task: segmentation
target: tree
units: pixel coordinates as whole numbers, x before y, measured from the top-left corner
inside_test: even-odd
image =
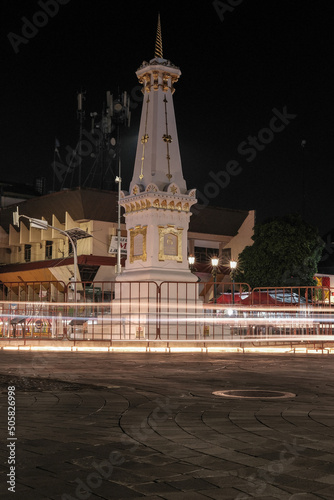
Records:
[[[315,285],[314,275],[317,271],[317,265],[320,260],[324,243],[320,237],[317,229],[303,221],[299,215],[287,215],[287,216],[270,219],[261,224],[255,225],[253,239],[255,244],[246,247],[239,255],[238,267],[234,275],[235,281],[248,283],[252,288],[257,287],[310,286]]]

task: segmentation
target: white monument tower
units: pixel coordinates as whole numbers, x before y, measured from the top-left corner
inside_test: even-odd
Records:
[[[196,189],[187,190],[186,183],[183,177],[173,102],[174,85],[181,75],[181,71],[163,56],[160,20],[159,16],[154,58],[148,62],[144,61],[136,73],[141,84],[144,96],[134,170],[129,192],[121,191],[120,203],[124,210],[128,238],[126,266],[123,272],[116,281],[154,281],[159,283],[163,281],[194,282],[198,279],[189,270],[187,255],[187,235],[191,213],[190,208],[197,201],[195,197]]]

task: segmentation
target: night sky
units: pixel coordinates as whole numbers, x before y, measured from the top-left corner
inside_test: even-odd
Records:
[[[78,138],[78,122],[76,114],[76,91],[86,90],[86,125],[89,129],[89,112],[101,112],[107,89],[116,94],[124,89],[132,95],[132,126],[122,134],[123,188],[127,188],[131,178],[141,109],[140,95],[135,72],[142,62],[153,57],[158,10],[161,14],[164,57],[180,67],[182,75],[176,86],[174,101],[184,175],[189,188],[199,188],[199,201],[225,207],[256,210],[258,222],[270,216],[303,211],[303,192],[305,219],[318,227],[322,234],[334,227],[333,164],[334,125],[333,120],[334,3],[330,0],[318,2],[306,0],[232,0],[224,2],[129,1],[125,2],[62,0],[57,15],[37,18],[43,25],[29,39],[23,36],[24,18],[31,21],[46,1],[1,0],[2,43],[0,180],[32,183],[36,176],[45,176],[51,191],[53,179],[52,163],[56,136],[60,143],[59,153],[65,158],[67,145],[74,148]],[[87,176],[93,161],[87,158],[84,166],[83,179]],[[213,184],[212,172],[225,180],[219,187]],[[233,172],[227,183],[226,168]],[[26,43],[14,36],[22,36]],[[286,118],[273,118],[284,114]]]

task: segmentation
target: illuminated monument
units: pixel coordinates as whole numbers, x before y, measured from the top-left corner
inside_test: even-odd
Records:
[[[160,21],[159,16],[154,58],[148,62],[144,61],[136,73],[141,84],[144,96],[134,170],[129,192],[121,191],[120,204],[124,208],[128,242],[127,258],[124,271],[116,280],[121,281],[154,281],[159,283],[163,281],[196,282],[198,278],[190,272],[187,257],[187,235],[191,213],[189,208],[197,202],[195,188],[188,191],[183,177],[173,102],[174,85],[182,74],[179,69],[163,57]]]

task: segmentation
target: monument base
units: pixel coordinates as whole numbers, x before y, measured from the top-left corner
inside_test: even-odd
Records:
[[[104,311],[103,317],[99,317],[89,322],[88,333],[95,338],[112,338],[116,340],[132,340],[141,339],[152,340],[156,339],[173,340],[192,340],[199,339],[203,334],[203,322],[204,314],[202,297],[199,296],[199,283],[192,281],[163,281],[160,272],[158,282],[156,273],[151,273],[151,278],[156,277],[156,280],[144,281],[142,273],[136,273],[136,282],[132,273],[132,281],[122,281],[126,276],[125,272],[115,283],[114,290],[114,298]],[[187,273],[187,278],[196,279],[191,273]]]
[[[151,268],[149,269],[145,269],[129,270],[125,269],[116,279],[116,281],[121,282],[156,282],[159,286],[162,282],[197,283],[199,278],[188,270],[181,270],[164,268]]]

